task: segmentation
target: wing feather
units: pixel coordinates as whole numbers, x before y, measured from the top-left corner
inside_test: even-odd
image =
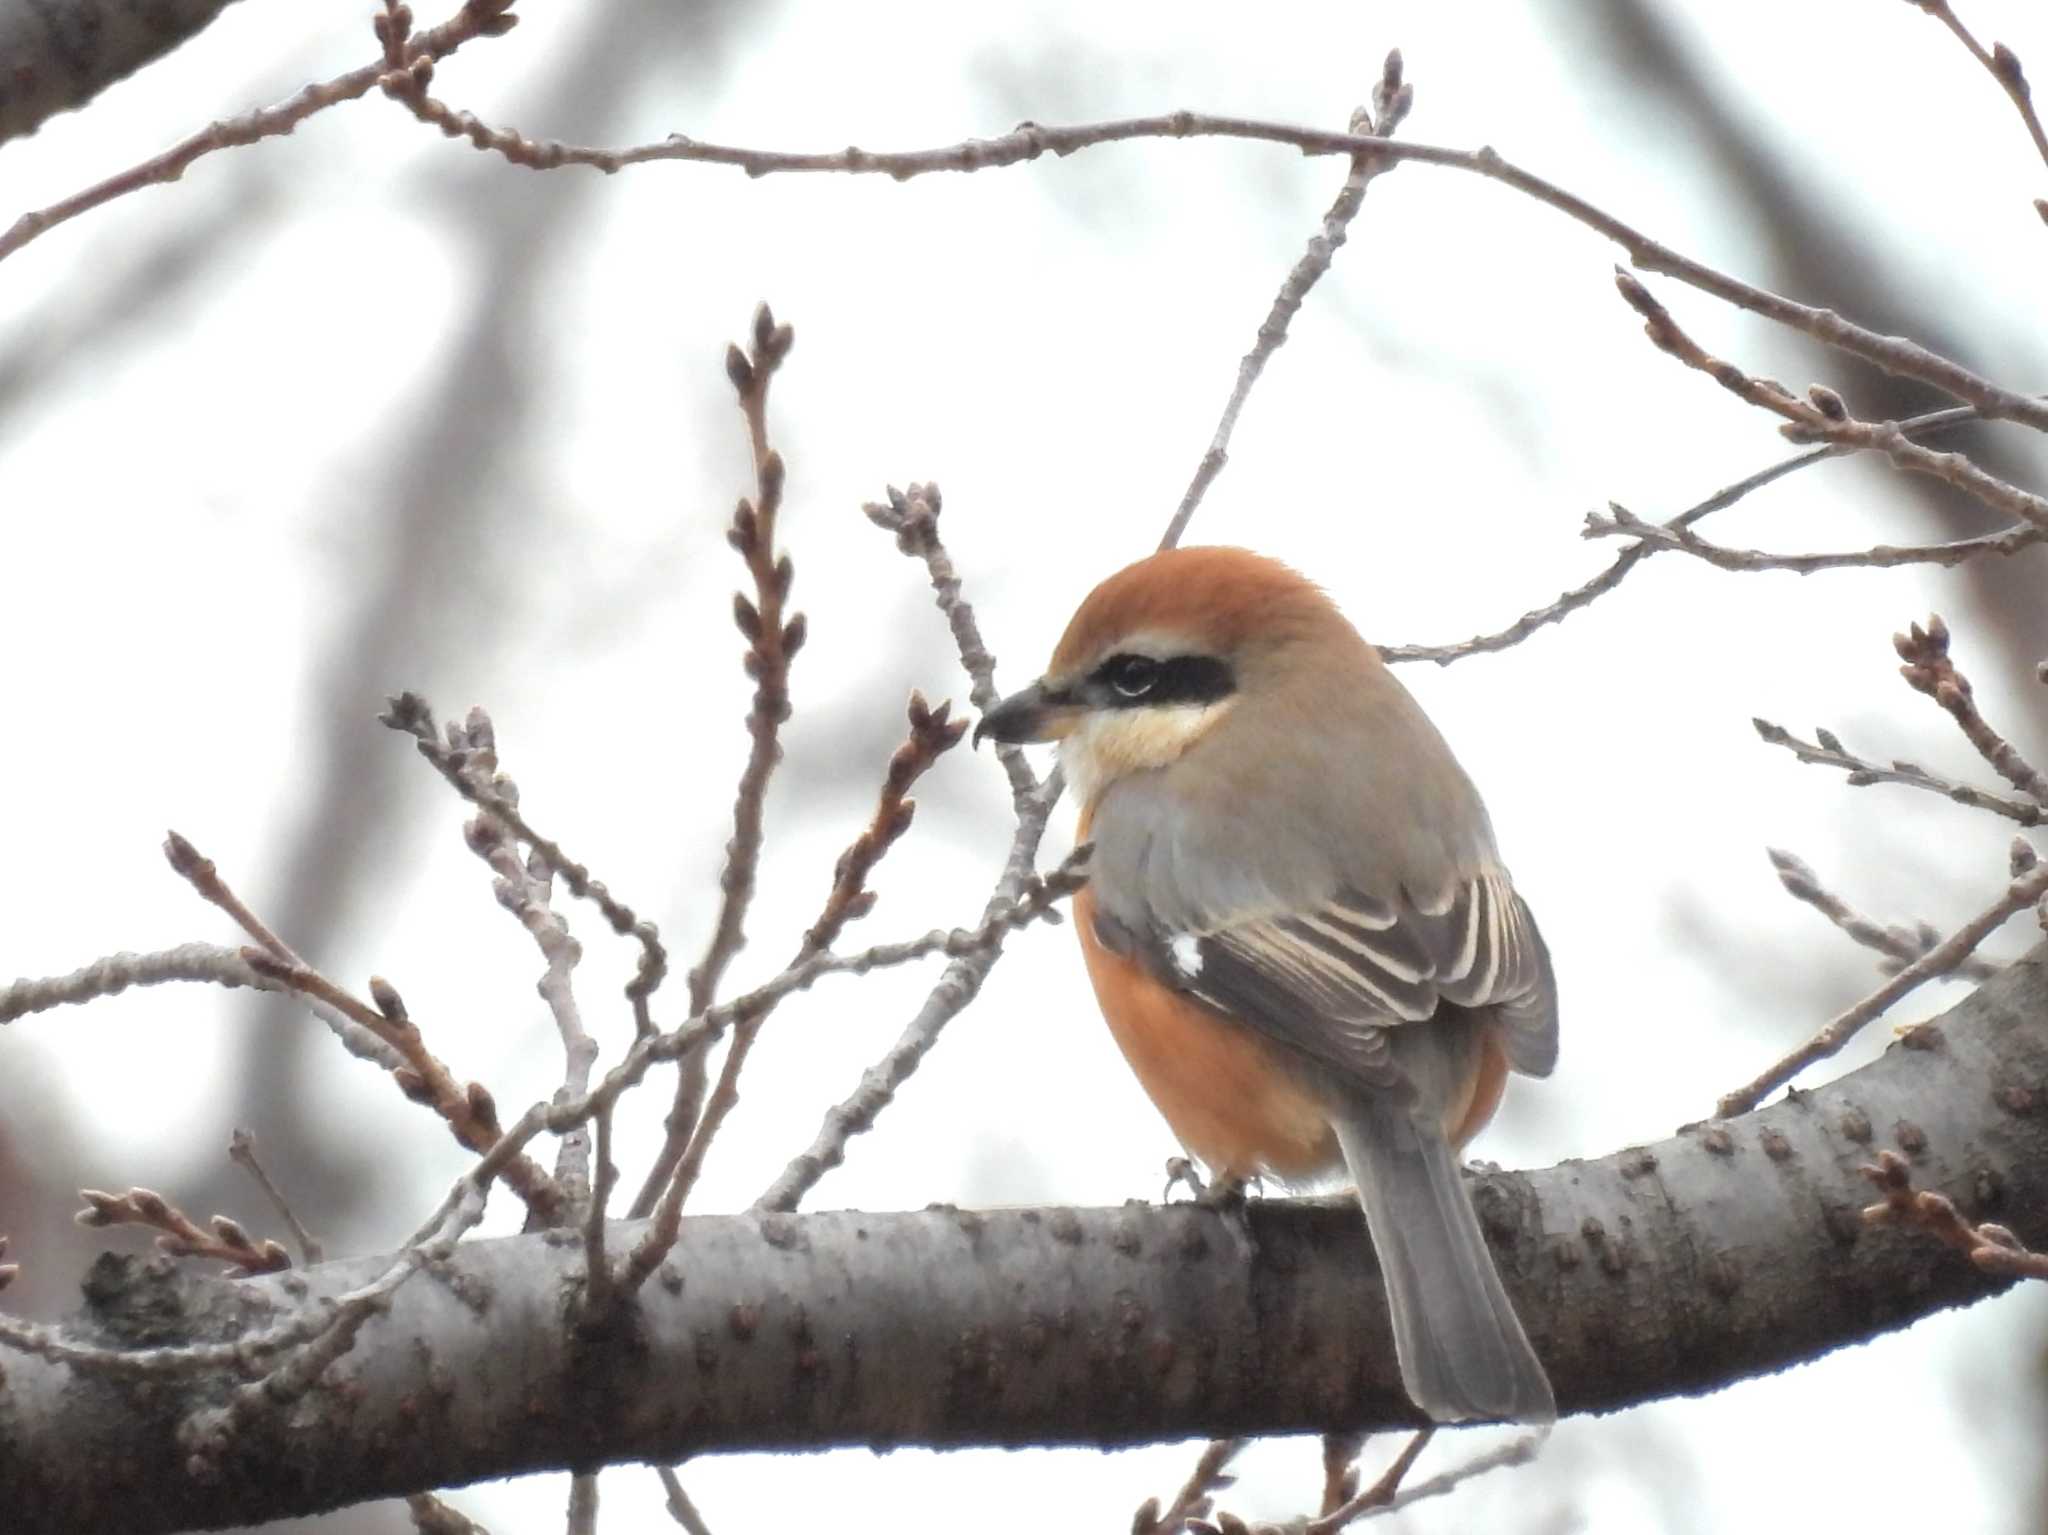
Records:
[[[1557,1014],[1554,981],[1546,947],[1527,908],[1502,872],[1490,869],[1444,889],[1387,900],[1346,888],[1313,908],[1268,915],[1196,931],[1101,934],[1116,949],[1140,948],[1160,977],[1328,1067],[1375,1086],[1389,1086],[1401,1080],[1385,1037],[1388,1029],[1428,1020],[1446,1003],[1465,1009],[1492,1009],[1505,1027],[1509,1060],[1519,1071],[1546,1075],[1556,1060]]]

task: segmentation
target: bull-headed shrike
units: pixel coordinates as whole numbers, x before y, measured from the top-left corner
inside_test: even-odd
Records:
[[[1528,909],[1512,887],[1479,794],[1412,697],[1320,588],[1282,564],[1239,549],[1188,548],[1158,553],[1104,580],[1074,614],[1043,678],[991,709],[976,731],[1006,742],[1057,741],[1094,852],[1074,922],[1100,1007],[1133,1071],[1184,1147],[1223,1177],[1311,1178],[1349,1168],[1382,1270],[1403,1384],[1434,1419],[1554,1419],[1552,1389],[1499,1280],[1454,1154],[1494,1113],[1509,1069],[1543,1077],[1557,1058],[1557,1004],[1550,958]]]

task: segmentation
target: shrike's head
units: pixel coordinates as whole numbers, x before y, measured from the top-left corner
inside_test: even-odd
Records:
[[[1059,740],[1064,765],[1085,803],[1126,774],[1167,767],[1225,725],[1245,702],[1295,700],[1310,724],[1320,690],[1357,684],[1362,672],[1380,672],[1379,660],[1317,586],[1281,563],[1237,548],[1196,547],[1163,551],[1120,571],[1097,586],[1074,614],[1043,677],[985,714],[975,734],[1007,742]]]

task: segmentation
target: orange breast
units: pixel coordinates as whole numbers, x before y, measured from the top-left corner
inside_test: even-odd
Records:
[[[1267,1171],[1283,1177],[1302,1177],[1336,1168],[1341,1156],[1323,1108],[1277,1062],[1271,1048],[1246,1026],[1227,1021],[1154,979],[1139,963],[1105,949],[1095,936],[1093,891],[1085,887],[1074,898],[1074,917],[1088,971],[1107,1024],[1139,1081],[1184,1147],[1218,1174],[1244,1176]]]
[[[1501,1101],[1509,1068],[1509,1063],[1499,1030],[1490,1026],[1482,1032],[1476,1066],[1469,1084],[1468,1096],[1448,1107],[1444,1121],[1446,1135],[1454,1149],[1461,1148],[1489,1122]]]

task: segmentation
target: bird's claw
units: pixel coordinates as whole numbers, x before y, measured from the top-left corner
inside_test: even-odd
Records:
[[[1223,1173],[1205,1182],[1190,1158],[1178,1156],[1168,1159],[1166,1166],[1167,1181],[1161,1202],[1169,1202],[1176,1185],[1187,1187],[1194,1205],[1217,1215],[1231,1233],[1243,1256],[1249,1259],[1256,1256],[1257,1246],[1251,1232],[1248,1214],[1248,1179],[1235,1174]]]

